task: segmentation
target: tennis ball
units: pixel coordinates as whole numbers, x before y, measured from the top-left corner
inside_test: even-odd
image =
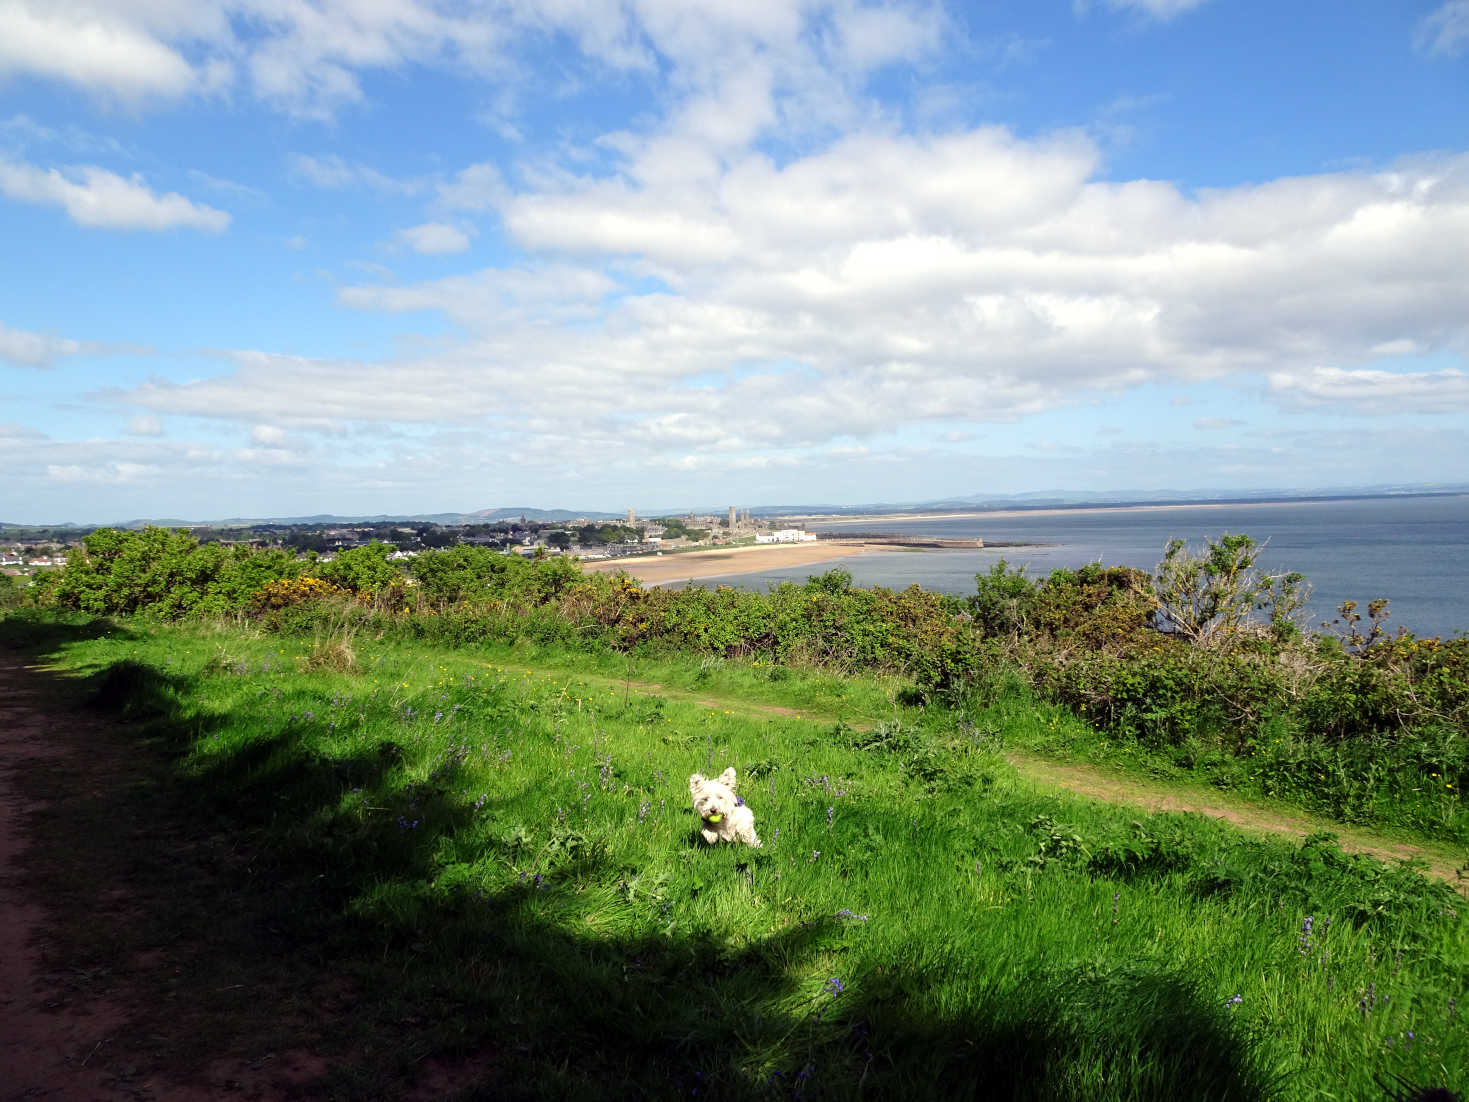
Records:
[[[723,818],[722,814],[714,814],[707,817],[707,821],[711,823],[719,823]]]

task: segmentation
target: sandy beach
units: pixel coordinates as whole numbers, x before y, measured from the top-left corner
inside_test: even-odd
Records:
[[[771,544],[720,548],[658,555],[643,555],[604,560],[582,561],[581,566],[584,572],[614,572],[622,570],[645,585],[658,585],[791,567],[811,566],[860,555],[872,550],[891,551],[893,547],[856,540],[822,540],[815,542],[792,544]]]

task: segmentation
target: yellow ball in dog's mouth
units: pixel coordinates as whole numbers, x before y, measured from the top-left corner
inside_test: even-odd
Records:
[[[722,814],[712,814],[707,817],[706,821],[713,823],[719,823],[723,818]]]

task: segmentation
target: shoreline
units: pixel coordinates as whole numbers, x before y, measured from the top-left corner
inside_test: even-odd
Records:
[[[861,539],[829,539],[795,544],[774,544],[717,548],[681,552],[660,556],[641,555],[580,562],[583,573],[613,573],[623,571],[643,584],[653,586],[760,572],[766,570],[815,565],[859,556],[874,551],[893,551],[894,546]]]

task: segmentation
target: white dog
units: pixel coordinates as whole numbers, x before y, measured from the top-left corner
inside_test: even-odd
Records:
[[[711,779],[697,773],[690,776],[689,785],[694,809],[701,819],[701,835],[706,843],[713,844],[720,841],[741,842],[758,848],[762,844],[755,831],[753,812],[735,792],[737,782],[735,769],[731,766],[716,778]]]

